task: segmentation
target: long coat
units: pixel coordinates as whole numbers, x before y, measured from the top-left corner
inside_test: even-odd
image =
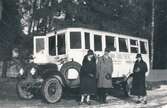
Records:
[[[133,75],[132,88],[132,92],[131,90],[132,95],[141,96],[145,96],[146,95],[145,80],[145,74],[147,71],[147,65],[142,59],[140,62],[138,61],[135,62],[133,70]]]
[[[80,74],[80,88],[81,94],[89,94],[94,95],[96,92],[96,60],[94,56],[91,61],[88,61],[87,56],[88,55],[86,55],[83,60],[81,69]]]
[[[100,88],[112,88],[112,78],[113,66],[113,62],[111,57],[106,58],[103,56],[99,58],[97,64],[97,76],[96,74],[97,80],[97,87]]]

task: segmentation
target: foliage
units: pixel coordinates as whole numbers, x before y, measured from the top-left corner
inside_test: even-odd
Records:
[[[45,33],[53,30],[60,29],[65,27],[69,27],[73,26],[78,27],[85,27],[114,32],[133,35],[136,36],[142,37],[146,37],[148,38],[150,34],[151,16],[151,1],[145,1],[137,0],[133,1],[129,0],[20,0],[23,1],[20,6],[23,11],[21,12],[23,16],[26,16],[25,13],[28,13],[27,21],[23,24],[28,25],[29,34],[31,32],[39,33],[41,32]]]
[[[22,33],[21,32],[20,17],[17,10],[18,9],[16,3],[19,1],[15,0],[2,0],[2,5],[3,9],[2,14],[2,19],[0,21],[0,51],[1,49],[0,54],[0,60],[9,59],[11,55],[11,49],[16,46],[19,42],[18,41],[19,38]]]
[[[20,6],[19,10],[22,17],[22,24],[24,28],[24,32],[29,35],[40,34],[44,34],[49,31],[54,30],[54,26],[52,26],[53,18],[58,18],[59,15],[62,11],[59,10],[59,5],[57,4],[60,4],[59,0],[58,1],[54,0],[20,0],[20,2],[19,6]]]
[[[154,41],[155,39],[154,48],[155,48],[154,51],[155,51],[154,58],[154,68],[159,69],[166,69],[167,67],[167,50],[165,46],[167,46],[167,35],[166,37],[167,33],[167,9],[166,4],[167,6],[167,1],[165,0],[155,0],[155,5],[156,3],[155,8],[155,36]]]

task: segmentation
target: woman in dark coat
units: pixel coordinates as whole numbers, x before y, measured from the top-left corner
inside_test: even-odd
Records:
[[[92,50],[88,50],[88,52],[86,56],[85,56],[83,60],[81,69],[80,74],[80,85],[81,99],[80,104],[84,104],[83,103],[85,99],[85,97],[87,97],[86,99],[86,103],[89,104],[90,104],[90,96],[95,94],[96,92],[96,60],[94,54]]]
[[[146,96],[145,80],[145,73],[149,70],[147,69],[147,65],[143,60],[141,54],[137,54],[136,59],[137,59],[134,65],[133,71],[133,75],[132,88],[132,95],[134,95],[138,97],[138,100],[135,102],[140,103],[141,101],[142,99],[143,101],[146,105],[146,101],[144,97]]]

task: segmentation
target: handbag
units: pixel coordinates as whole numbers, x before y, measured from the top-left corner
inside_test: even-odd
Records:
[[[110,74],[108,72],[105,76],[106,79],[108,80],[112,79]]]
[[[95,77],[94,76],[94,75],[90,73],[90,74],[87,75],[91,78]]]

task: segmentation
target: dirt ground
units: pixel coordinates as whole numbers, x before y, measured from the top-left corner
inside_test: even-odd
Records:
[[[89,105],[83,105],[79,106],[78,104],[79,96],[77,95],[72,95],[69,93],[62,97],[61,101],[57,103],[53,104],[48,104],[41,99],[41,97],[38,97],[34,99],[30,100],[23,100],[19,98],[18,97],[16,91],[16,80],[14,79],[1,79],[0,82],[0,108],[55,108],[59,107],[63,108],[65,107],[70,108],[68,107],[77,108],[97,108],[95,107],[104,108],[167,108],[167,85],[160,85],[160,87],[157,87],[152,90],[148,90],[147,92],[148,96],[148,102],[146,105],[142,104],[136,104],[133,97],[125,98],[120,90],[113,90],[113,94],[112,96],[108,96],[107,98],[109,102],[108,104],[101,104],[97,101],[94,99],[92,99],[92,105],[88,106]]]

